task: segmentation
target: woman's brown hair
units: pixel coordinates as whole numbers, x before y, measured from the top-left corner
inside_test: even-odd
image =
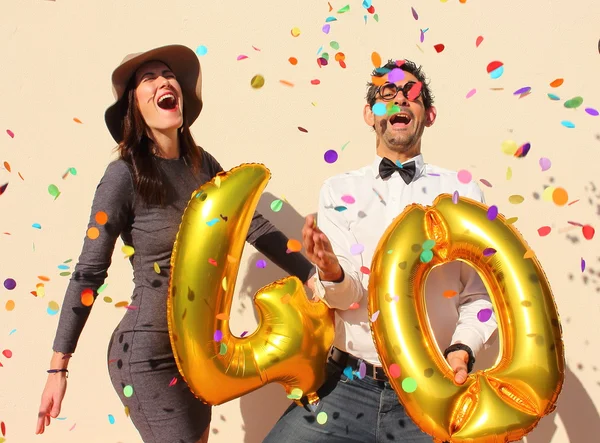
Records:
[[[142,116],[138,106],[135,91],[135,80],[133,76],[127,87],[121,104],[123,113],[123,138],[116,149],[119,153],[119,157],[132,166],[133,179],[136,192],[147,205],[165,205],[167,198],[167,190],[152,151],[154,142],[148,135],[150,131]],[[185,107],[185,102],[183,108],[183,125],[179,131],[180,156],[191,166],[194,173],[201,167],[201,151],[194,140],[187,123]]]

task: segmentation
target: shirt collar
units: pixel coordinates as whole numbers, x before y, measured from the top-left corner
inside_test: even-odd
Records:
[[[425,165],[422,153],[402,163],[403,164],[413,161],[415,162],[415,175],[413,181],[417,179],[422,175],[424,175],[425,171]],[[372,168],[373,174],[376,179],[380,179],[379,172],[379,166],[383,158],[377,155],[376,155],[374,160],[372,164]]]

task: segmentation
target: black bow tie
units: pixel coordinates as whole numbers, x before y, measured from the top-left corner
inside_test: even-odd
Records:
[[[379,174],[382,179],[386,179],[392,175],[395,171],[399,171],[398,172],[407,185],[413,180],[416,172],[415,162],[413,161],[403,164],[400,166],[389,159],[384,157],[381,162],[379,166]]]

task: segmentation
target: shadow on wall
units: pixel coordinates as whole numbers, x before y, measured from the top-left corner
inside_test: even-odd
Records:
[[[245,396],[240,399],[240,407],[244,425],[245,435],[244,443],[260,443],[292,401],[287,398],[282,386],[277,383],[271,383]],[[284,202],[282,209],[278,212],[273,212],[270,207],[272,201],[279,198],[270,193],[264,192],[256,209],[288,237],[301,241],[301,233],[305,218],[300,214],[289,204]],[[252,267],[260,259],[267,261],[267,266],[259,272],[255,270],[248,272],[241,283],[240,296],[244,302],[244,307],[253,309],[252,299],[257,291],[264,286],[288,275],[260,253],[256,252],[248,259]]]
[[[526,443],[550,443],[558,429],[556,421],[559,417],[570,443],[590,441],[588,436],[600,434],[600,416],[593,401],[581,382],[568,366],[566,367],[564,388],[559,398],[556,411],[542,419],[534,430],[526,438]],[[275,382],[241,398],[240,405],[245,431],[245,443],[260,443],[291,402],[286,398],[284,388]],[[270,203],[278,197],[266,192],[262,197],[257,209],[290,238],[301,239],[301,230],[305,219],[291,205],[285,204],[280,212],[275,213],[270,208]],[[260,259],[265,259],[268,263],[267,267],[259,272],[248,272],[242,283],[241,296],[246,299],[245,307],[252,306],[252,298],[258,289],[278,279],[285,277],[286,273],[270,262],[261,253],[254,253],[249,262],[253,264]],[[436,318],[430,315],[430,320],[438,343],[444,349],[452,334],[456,319],[451,314]],[[475,366],[475,370],[493,367],[498,354],[499,342],[497,338],[490,348],[480,353]]]

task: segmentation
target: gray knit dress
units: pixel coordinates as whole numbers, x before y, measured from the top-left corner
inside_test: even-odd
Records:
[[[169,340],[166,310],[171,253],[184,210],[194,190],[214,177],[222,168],[210,154],[201,149],[202,167],[195,175],[183,158],[169,159],[153,157],[162,174],[167,193],[167,204],[163,206],[148,206],[136,195],[130,165],[120,159],[109,164],[95,192],[88,227],[97,227],[101,233],[97,239],[85,237],[81,254],[68,286],[62,308],[53,347],[55,352],[74,353],[80,335],[92,308],[81,304],[81,292],[89,287],[97,297],[97,291],[106,278],[116,240],[120,236],[125,244],[133,247],[135,252],[131,259],[135,285],[129,308],[112,335],[108,351],[108,368],[113,385],[122,402],[129,410],[131,419],[146,443],[195,443],[210,423],[211,407],[204,404],[194,396],[179,374]],[[286,253],[288,239],[260,214],[255,212],[246,240],[281,268],[305,282],[314,272],[314,266],[300,253]],[[100,226],[94,219],[99,210],[108,214],[108,222]],[[126,386],[133,387],[133,394],[127,397],[123,391]],[[159,265],[161,271],[158,275],[154,269],[154,262]],[[169,386],[174,378],[178,379],[177,383]]]

